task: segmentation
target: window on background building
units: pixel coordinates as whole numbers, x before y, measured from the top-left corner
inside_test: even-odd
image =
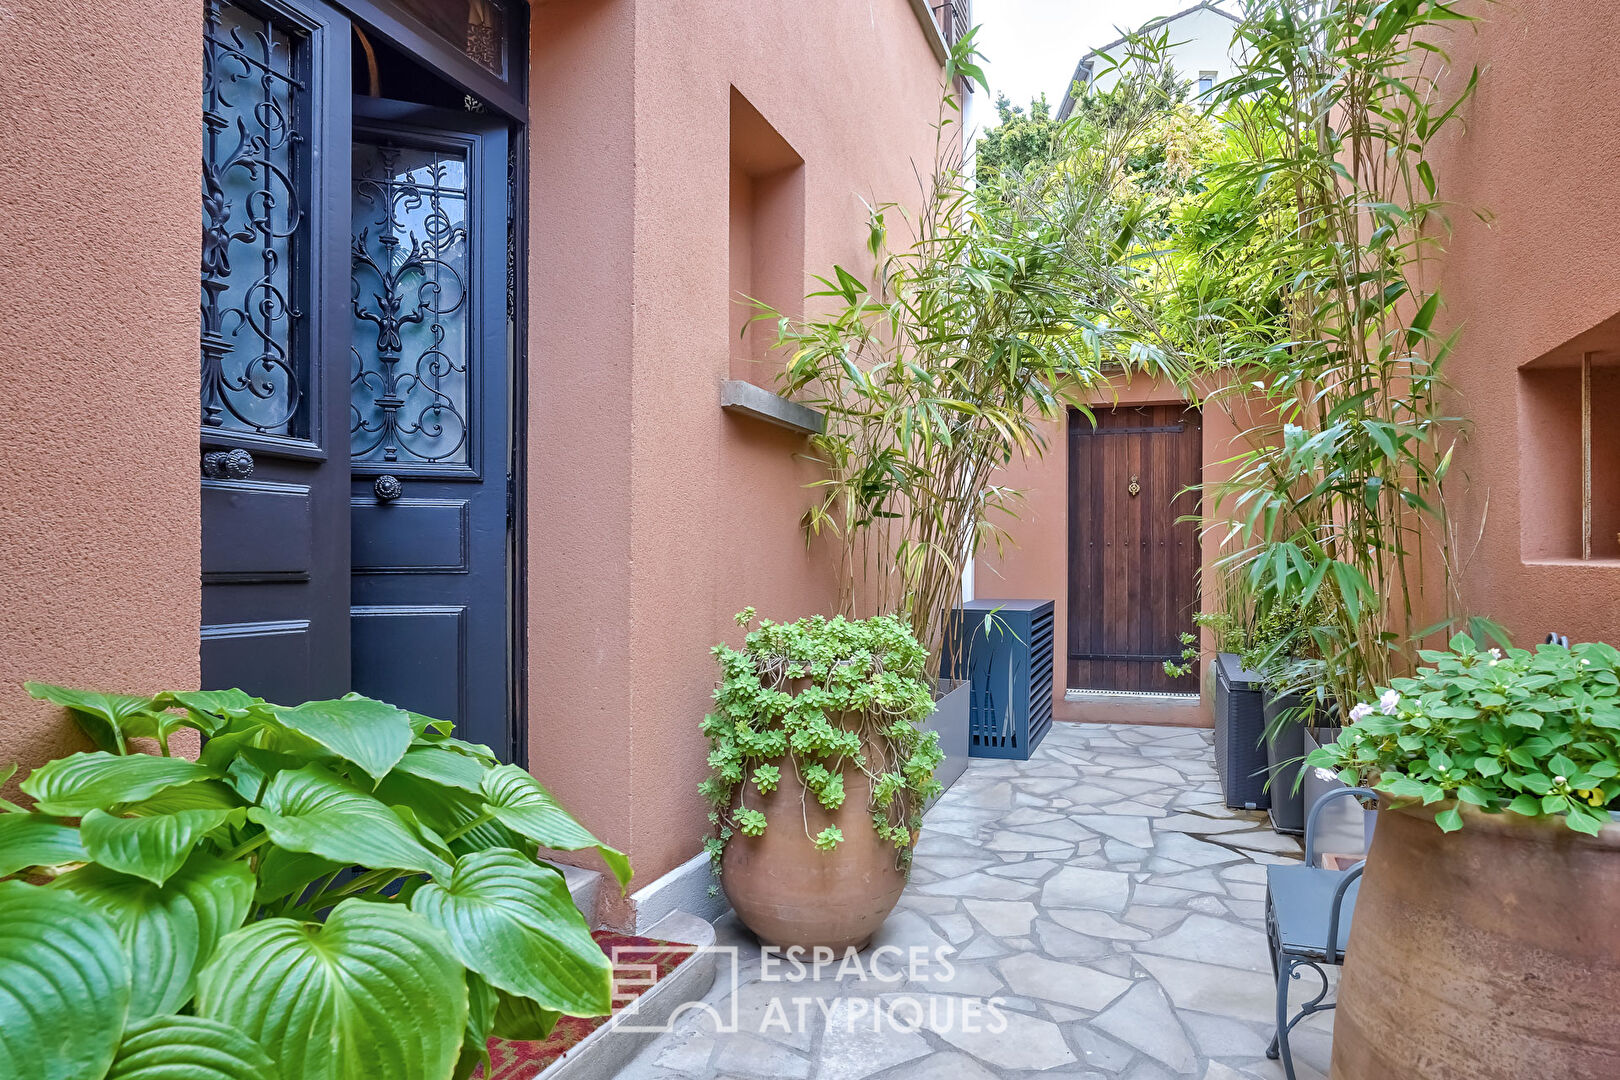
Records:
[[[1213,88],[1216,79],[1217,73],[1213,71],[1200,71],[1197,84],[1199,95],[1204,95],[1210,92]]]

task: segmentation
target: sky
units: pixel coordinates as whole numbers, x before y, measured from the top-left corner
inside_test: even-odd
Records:
[[[993,103],[997,94],[1004,93],[1016,104],[1024,105],[1044,91],[1055,112],[1081,55],[1120,37],[1123,29],[1134,29],[1151,19],[1190,8],[1197,0],[973,0],[973,17],[981,26],[978,42],[991,90],[989,100]],[[977,112],[975,123],[993,122],[993,111]]]

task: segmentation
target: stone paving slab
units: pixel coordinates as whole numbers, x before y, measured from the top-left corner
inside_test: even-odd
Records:
[[[1228,810],[1221,802],[1209,732],[1194,729],[1058,723],[1029,762],[976,760],[928,816],[910,881],[894,915],[862,955],[805,969],[799,980],[779,957],[763,957],[756,940],[729,915],[716,925],[719,943],[739,948],[736,986],[723,969],[701,1012],[695,1009],[615,1075],[628,1080],[937,1080],[1028,1080],[1039,1077],[1097,1080],[1281,1080],[1282,1066],[1263,1057],[1272,1033],[1273,987],[1263,925],[1264,865],[1299,858],[1299,842],[1271,833],[1264,815]],[[1294,1030],[1299,1080],[1324,1080],[1330,1055],[1332,1013],[1313,1015]]]

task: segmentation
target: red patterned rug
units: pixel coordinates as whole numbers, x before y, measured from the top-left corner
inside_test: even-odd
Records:
[[[668,975],[696,950],[693,946],[654,939],[618,934],[599,929],[591,934],[605,954],[615,959],[613,1009],[615,1014]],[[529,1080],[538,1071],[550,1065],[606,1021],[607,1017],[581,1018],[564,1016],[560,1019],[547,1040],[522,1042],[491,1038],[488,1045],[492,1068],[486,1080]],[[474,1079],[486,1077],[481,1066],[473,1075]]]

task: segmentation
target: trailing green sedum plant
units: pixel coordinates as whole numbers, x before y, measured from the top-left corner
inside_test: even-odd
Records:
[[[33,810],[0,799],[0,1073],[49,1080],[335,1080],[371,1075],[400,1080],[461,1080],[485,1061],[487,1037],[542,1038],[560,1016],[609,1013],[611,970],[556,870],[535,860],[537,849],[597,849],[623,887],[631,875],[625,856],[595,840],[523,769],[498,763],[489,748],[455,739],[450,724],[356,695],[285,708],[234,690],[125,696],[30,683],[33,695],[67,708],[99,749],[51,761],[21,781]],[[169,738],[186,727],[207,739],[196,761],[169,756]],[[156,738],[162,756],[133,752],[135,738]]]
[[[757,837],[768,827],[765,813],[749,804],[751,793],[767,794],[777,788],[786,769],[793,769],[810,796],[830,811],[844,804],[844,770],[850,766],[867,774],[872,781],[871,818],[873,830],[895,847],[900,864],[908,864],[925,802],[942,789],[932,774],[943,757],[936,733],[918,729],[935,707],[926,673],[928,654],[905,623],[893,615],[857,620],[816,616],[789,623],[762,622],[747,634],[742,650],[718,644],[712,651],[722,670],[713,712],[704,719],[701,729],[711,742],[710,775],[698,789],[713,806],[709,819],[717,831],[705,842],[717,875],[725,843],[738,832]],[[807,838],[820,850],[831,850],[845,839],[835,825]],[[736,616],[743,627],[755,618],[751,607]]]
[[[1400,804],[1446,804],[1435,817],[1445,832],[1462,828],[1464,805],[1489,813],[1508,812],[1534,818],[1561,818],[1570,829],[1595,835],[1609,820],[1620,798],[1620,654],[1608,644],[1543,645],[1535,649],[1481,650],[1472,638],[1459,634],[1450,641],[1450,651],[1423,650],[1419,657],[1428,664],[1411,678],[1394,679],[1376,703],[1358,703],[1338,741],[1310,753],[1308,765],[1337,769],[1346,784],[1368,783]]]

